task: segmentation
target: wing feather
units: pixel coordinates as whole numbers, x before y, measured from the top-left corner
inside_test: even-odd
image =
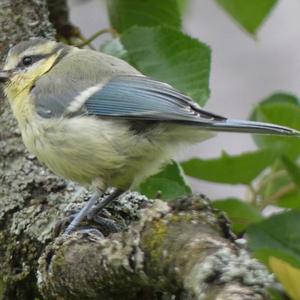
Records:
[[[84,105],[88,113],[99,116],[116,117],[131,119],[139,119],[169,121],[177,121],[198,122],[202,120],[205,122],[209,120],[226,120],[222,117],[202,110],[192,99],[176,90],[167,84],[142,76],[136,76],[122,75],[111,79],[107,84],[92,95],[87,99]]]

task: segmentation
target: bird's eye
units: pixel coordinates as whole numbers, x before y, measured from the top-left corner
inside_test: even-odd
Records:
[[[32,57],[29,56],[25,56],[22,60],[22,62],[24,66],[28,66],[32,64],[33,60],[32,61]]]

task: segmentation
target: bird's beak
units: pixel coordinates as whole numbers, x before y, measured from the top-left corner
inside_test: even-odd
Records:
[[[11,72],[2,70],[0,70],[0,83],[6,83],[9,79],[11,75]]]

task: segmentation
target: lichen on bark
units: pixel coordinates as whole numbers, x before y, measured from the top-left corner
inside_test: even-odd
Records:
[[[4,50],[18,42],[35,36],[42,36],[51,39],[54,37],[55,31],[48,19],[48,11],[46,3],[44,0],[1,0],[0,5],[0,28],[1,33],[0,38],[0,53],[3,53]]]
[[[254,259],[250,258],[247,252],[228,238],[232,234],[228,231],[226,219],[210,207],[206,200],[198,196],[177,199],[171,206],[157,199],[153,205],[140,212],[140,219],[132,223],[127,230],[111,235],[105,238],[92,234],[77,232],[70,236],[62,236],[48,246],[39,260],[38,277],[38,284],[41,292],[50,300],[59,298],[76,300],[81,299],[93,300],[100,299],[239,299],[268,299],[266,293],[266,287],[272,283],[272,278],[264,267]],[[235,296],[229,297],[229,291],[234,291]]]

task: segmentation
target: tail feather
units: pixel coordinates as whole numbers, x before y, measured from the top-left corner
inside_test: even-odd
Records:
[[[234,132],[249,133],[264,134],[275,135],[296,136],[300,136],[300,132],[296,130],[286,127],[268,123],[257,122],[251,121],[246,121],[230,119],[224,119],[226,120],[207,122],[199,122],[199,126],[209,130],[215,131]]]

